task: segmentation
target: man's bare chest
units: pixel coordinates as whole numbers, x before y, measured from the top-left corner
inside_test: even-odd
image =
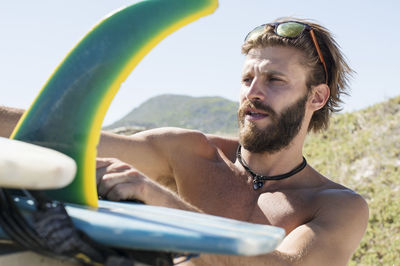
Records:
[[[255,223],[272,225],[282,227],[288,232],[310,219],[315,211],[315,206],[312,202],[310,194],[303,190],[281,190],[268,191],[268,185],[261,190],[254,191],[250,178],[242,173],[232,164],[221,162],[217,162],[203,161],[189,167],[185,167],[176,172],[178,185],[178,191],[181,197],[205,212],[211,214]]]

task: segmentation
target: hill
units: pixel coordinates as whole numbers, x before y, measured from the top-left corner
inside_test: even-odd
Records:
[[[169,126],[186,128],[191,129],[197,129],[207,133],[235,134],[237,130],[237,115],[238,103],[219,97],[194,97],[179,95],[173,95],[168,94],[154,97],[145,102],[122,118],[109,126],[105,127],[106,130],[122,127],[137,127],[146,129]]]
[[[350,188],[362,195],[368,201],[370,212],[369,224],[364,238],[349,264],[350,265],[400,265],[400,140],[400,96],[356,112],[339,114],[333,116],[328,130],[317,134],[310,134],[305,142],[304,154],[310,164],[325,176]],[[206,118],[197,129],[207,128],[205,121],[210,121],[210,114],[204,109],[218,110],[211,114],[219,117],[217,121],[224,122],[224,127],[218,128],[218,122],[213,125],[209,132],[217,132],[230,133],[223,131],[231,126],[236,128],[236,113],[237,103],[232,102],[225,107],[221,108],[227,100],[219,98],[204,97],[202,101],[208,104],[202,107],[201,102],[190,97],[180,96],[160,96],[153,104],[147,107],[143,104],[149,110],[153,110],[154,117],[160,115],[159,120],[163,120],[171,117],[175,119],[176,126],[183,125],[190,125],[190,128],[197,128],[194,122]],[[178,115],[173,115],[170,106],[182,112]],[[185,107],[181,105],[192,103],[194,107]],[[155,112],[156,106],[160,106],[160,110]],[[227,124],[227,120],[232,120],[231,124]],[[196,110],[200,110],[197,117]],[[163,110],[168,116],[163,115]],[[139,116],[145,114],[140,112]],[[135,112],[140,111],[140,107]]]

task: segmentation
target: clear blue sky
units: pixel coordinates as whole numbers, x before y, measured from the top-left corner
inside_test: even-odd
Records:
[[[219,9],[212,15],[201,19],[183,28],[171,35],[156,47],[138,66],[123,85],[114,100],[106,116],[104,124],[108,124],[121,117],[150,97],[164,93],[185,94],[195,96],[221,96],[233,100],[238,100],[240,84],[240,73],[244,57],[240,52],[240,47],[247,32],[256,26],[283,16],[293,16],[315,20],[332,31],[353,69],[357,72],[351,83],[351,97],[345,97],[344,111],[350,111],[362,108],[400,94],[399,78],[400,74],[400,39],[398,14],[400,10],[400,1],[344,0],[327,1],[319,0],[304,1],[286,0],[275,1],[259,0],[220,0]],[[117,0],[0,0],[0,67],[1,93],[0,104],[24,108],[28,107],[53,71],[72,47],[88,32],[91,27],[107,14],[116,9],[137,1]]]

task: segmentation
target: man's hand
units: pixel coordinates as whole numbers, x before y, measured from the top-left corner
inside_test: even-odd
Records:
[[[173,192],[155,182],[137,170],[132,166],[115,158],[96,158],[96,176],[98,195],[104,198],[115,201],[126,200],[140,200],[147,204],[175,208],[192,211],[200,212],[200,210],[179,198],[179,196]]]
[[[96,163],[96,177],[98,194],[102,197],[114,201],[127,200],[131,200],[135,199],[147,202],[150,200],[146,198],[146,192],[149,186],[153,186],[157,185],[130,165],[114,158],[97,158]]]

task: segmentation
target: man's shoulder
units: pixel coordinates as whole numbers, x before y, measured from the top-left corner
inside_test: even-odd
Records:
[[[218,149],[222,151],[222,152],[230,161],[234,162],[236,159],[236,153],[238,146],[238,138],[233,136],[224,136],[208,134],[206,136],[209,142]]]
[[[318,172],[311,167],[309,169],[307,182],[303,183],[305,191],[307,191],[308,198],[313,207],[314,213],[313,220],[319,221],[323,220],[329,222],[333,222],[336,220],[343,220],[356,218],[364,221],[368,219],[368,205],[365,199],[359,194],[350,188],[336,182]]]
[[[369,214],[368,205],[365,199],[361,195],[350,189],[338,184],[329,185],[317,193],[316,194],[316,200],[319,201],[318,208],[313,219],[310,221],[309,226],[322,237],[323,235],[328,242],[321,242],[330,245],[334,245],[338,246],[338,250],[342,250],[343,254],[352,254],[359,244],[366,230],[368,224]]]
[[[336,220],[347,220],[354,219],[363,223],[367,221],[369,212],[367,203],[363,196],[362,196],[351,189],[339,184],[329,180],[327,184],[322,187],[315,195],[315,200],[319,202],[319,210],[318,212],[321,217],[316,217],[316,218]]]
[[[321,200],[328,205],[332,204],[336,206],[339,204],[337,203],[342,203],[343,207],[347,207],[350,208],[355,206],[353,205],[360,206],[365,205],[367,204],[365,200],[361,195],[354,191],[346,187],[339,185],[335,186],[332,186],[322,189],[317,193],[317,197]]]
[[[315,194],[316,199],[329,206],[331,203],[335,205],[339,202],[344,202],[350,204],[357,204],[362,205],[366,204],[365,199],[359,194],[353,190],[328,178],[321,175],[323,179],[323,183],[317,190]]]
[[[310,196],[312,197],[314,202],[320,202],[325,205],[331,202],[342,201],[358,202],[358,204],[366,203],[363,197],[350,188],[349,188],[342,184],[336,182],[316,170],[312,167],[308,167],[308,172],[306,172],[306,178],[303,183],[301,187],[305,189],[310,192]]]

